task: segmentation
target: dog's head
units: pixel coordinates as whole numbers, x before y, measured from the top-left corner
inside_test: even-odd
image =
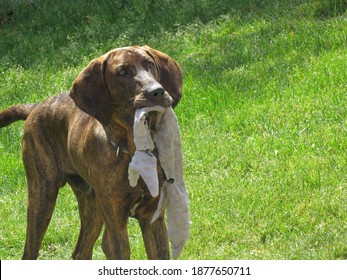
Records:
[[[124,115],[133,113],[135,109],[145,107],[160,105],[165,107],[176,106],[182,95],[182,74],[179,65],[169,56],[147,46],[140,47],[134,46],[123,48],[115,49],[96,59],[92,60],[89,64],[78,76],[75,80],[70,91],[70,95],[78,107],[85,112],[94,117],[104,125],[109,125],[113,114]]]

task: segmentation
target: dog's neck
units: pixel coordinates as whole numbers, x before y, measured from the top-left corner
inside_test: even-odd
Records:
[[[102,125],[106,133],[107,138],[111,145],[121,152],[132,154],[135,152],[136,148],[133,139],[132,122],[130,118],[120,118],[117,116],[113,116],[109,124],[107,125]]]

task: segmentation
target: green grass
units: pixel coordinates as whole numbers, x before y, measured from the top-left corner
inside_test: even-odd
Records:
[[[182,254],[182,259],[347,259],[347,13],[347,2],[343,0],[303,1],[218,1],[206,0],[156,1],[103,1],[89,0],[87,5],[82,1],[36,1],[32,4],[13,4],[8,0],[0,3],[0,109],[5,108],[14,103],[39,101],[53,94],[69,89],[73,80],[91,59],[115,47],[137,44],[147,44],[169,54],[180,63],[184,72],[184,97],[176,111],[180,123],[185,161],[185,177],[190,199],[192,225],[191,236]],[[26,199],[25,176],[22,166],[20,140],[23,124],[17,123],[0,131],[0,259],[20,259],[25,238],[25,209]],[[78,235],[79,223],[77,205],[69,187],[61,190],[56,210],[40,251],[40,259],[69,259]],[[133,259],[146,259],[141,235],[136,221],[130,220],[130,235]],[[104,259],[99,239],[95,247],[94,259]]]

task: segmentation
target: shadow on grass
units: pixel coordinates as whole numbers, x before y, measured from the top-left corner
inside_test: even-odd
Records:
[[[330,16],[340,14],[345,10],[347,5],[346,1],[327,0],[323,1],[313,1],[309,4],[301,0],[294,0],[284,4],[280,1],[247,0],[243,1],[231,0],[218,1],[208,0],[178,0],[152,1],[134,0],[130,1],[92,0],[61,1],[49,0],[4,0],[0,5],[0,65],[5,68],[14,65],[26,67],[37,64],[47,63],[55,66],[73,66],[79,64],[82,59],[88,59],[116,47],[135,44],[146,44],[149,39],[161,35],[165,32],[175,33],[180,28],[196,22],[206,23],[223,15],[230,15],[234,17],[242,17],[244,21],[265,16],[273,16],[273,10],[281,11],[292,10],[302,6],[304,16],[308,11],[315,16]]]

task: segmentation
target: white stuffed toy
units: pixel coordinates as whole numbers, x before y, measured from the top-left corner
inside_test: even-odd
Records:
[[[143,178],[149,190],[150,194],[154,197],[158,196],[159,192],[159,188],[157,170],[157,160],[152,153],[154,145],[146,119],[149,112],[154,111],[159,112],[156,128],[157,132],[156,139],[156,144],[158,149],[160,162],[165,174],[167,181],[165,182],[161,192],[157,209],[152,219],[152,223],[158,218],[162,210],[167,206],[167,214],[168,234],[172,247],[172,258],[178,258],[189,236],[190,226],[189,201],[183,177],[183,161],[180,132],[178,123],[172,107],[166,108],[158,106],[137,109],[135,113],[134,130],[134,139],[136,151],[129,166],[129,176],[130,186],[136,187],[139,176]]]

